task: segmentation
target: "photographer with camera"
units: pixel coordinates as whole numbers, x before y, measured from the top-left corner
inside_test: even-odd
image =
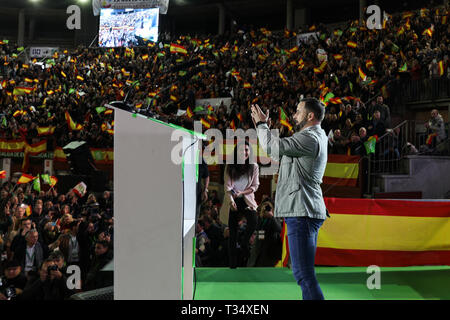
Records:
[[[259,212],[253,244],[247,266],[250,267],[273,267],[281,257],[281,244],[282,244],[280,236],[281,230],[281,225],[273,215],[273,204],[269,201],[264,201],[259,208]]]
[[[18,296],[18,300],[22,301],[39,300],[44,300],[48,301],[53,300],[63,300],[69,298],[74,292],[67,287],[67,279],[58,267],[53,258],[49,258],[43,262],[39,270],[39,275],[38,279],[28,282],[22,295]]]
[[[19,262],[17,260],[7,261],[4,271],[4,276],[0,278],[0,300],[15,300],[18,295],[22,294],[23,290],[26,286],[27,280],[26,276],[22,273],[22,269]]]

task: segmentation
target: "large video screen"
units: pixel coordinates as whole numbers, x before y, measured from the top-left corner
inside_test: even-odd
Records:
[[[145,40],[156,42],[158,38],[159,12],[159,8],[153,8],[149,9],[102,9],[100,15],[99,46],[104,47],[124,47],[145,45]]]

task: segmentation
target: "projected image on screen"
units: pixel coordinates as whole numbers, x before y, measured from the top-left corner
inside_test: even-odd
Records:
[[[145,40],[156,42],[158,37],[159,8],[153,8],[151,9],[102,9],[100,15],[99,46],[104,47],[124,47],[145,45]]]

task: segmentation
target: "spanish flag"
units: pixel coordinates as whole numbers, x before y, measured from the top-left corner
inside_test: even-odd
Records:
[[[5,179],[6,177],[6,172],[7,171],[3,170],[1,171],[0,172],[0,179]]]
[[[366,61],[366,68],[369,69],[372,67],[373,67],[373,61],[369,59],[369,60]]]
[[[243,118],[240,112],[237,114],[237,118],[238,118],[240,122],[243,122]]]
[[[218,123],[218,118],[216,116],[212,115],[207,115],[207,119],[216,123],[217,121]]]
[[[423,35],[427,35],[431,38],[433,34],[433,30],[434,31],[432,27],[425,29],[422,34]]]
[[[284,84],[288,84],[288,82],[285,77],[281,72],[278,72],[279,77],[281,78]]]
[[[348,41],[347,44],[348,47],[355,48],[357,47],[357,43],[356,43],[352,41]]]
[[[360,67],[358,69],[360,78],[364,81],[367,79],[367,76]]]
[[[280,107],[279,118],[280,123],[284,126],[288,128],[290,132],[292,129],[292,125],[289,123],[288,118],[282,107]]]
[[[30,94],[34,89],[35,88],[29,87],[15,87],[13,90],[13,95],[21,95]]]
[[[442,201],[418,201],[398,200],[325,198],[325,204],[329,211],[332,218],[326,220],[321,228],[318,236],[315,263],[319,265],[342,266],[363,266],[376,265],[382,267],[396,267],[426,265],[450,265],[450,203]]]
[[[142,58],[143,60],[147,60],[149,57],[149,55],[147,54],[143,55]]]
[[[236,130],[236,126],[234,120],[234,119],[230,122],[230,126],[232,130]]]
[[[337,61],[343,60],[343,56],[340,54],[333,54],[334,59]]]
[[[314,73],[316,74],[320,74],[324,72],[322,69],[318,68],[314,68]]]
[[[292,53],[290,54],[297,52],[299,48],[297,47],[299,46],[296,46],[294,47],[289,50],[288,49],[289,53]]]
[[[38,135],[41,136],[48,135],[52,135],[54,132],[56,127],[54,126],[48,126],[46,127],[37,127]]]
[[[55,176],[50,176],[50,186],[53,187],[57,184],[58,180]]]
[[[17,183],[18,184],[23,184],[28,183],[34,180],[36,178],[31,175],[26,174],[22,174],[22,175],[19,179]]]
[[[281,260],[274,266],[277,267],[287,267],[288,265],[289,258],[290,254],[289,251],[289,247],[287,233],[287,226],[283,218],[283,223],[281,232],[280,236],[282,241],[282,255]]]
[[[406,19],[410,18],[414,16],[414,13],[412,12],[404,12],[402,16],[402,19]]]
[[[341,186],[356,187],[359,174],[359,162],[360,158],[359,156],[355,156],[339,155],[329,154],[327,163],[323,179],[323,184],[327,185]]]
[[[332,97],[334,98],[330,98],[329,101],[330,102],[333,104],[341,104],[343,103],[341,99],[338,97]]]
[[[186,112],[188,117],[191,118],[195,115],[194,114],[191,108],[189,107],[188,107]]]
[[[25,80],[25,82],[29,83],[33,83],[33,80],[28,78],[23,79]]]
[[[246,89],[252,88],[252,85],[250,83],[246,82],[243,84],[243,87]]]
[[[210,123],[209,123],[202,117],[200,120],[203,126],[207,128],[208,130],[211,126]]]
[[[75,123],[72,119],[67,110],[65,113],[65,118],[68,125],[70,131],[74,131],[73,130],[77,131],[82,129],[83,128],[82,125]]]
[[[170,46],[170,52],[173,53],[179,53],[185,55],[187,55],[187,52],[186,48],[180,45],[172,43]]]
[[[442,59],[438,64],[439,74],[441,76],[445,75],[444,74],[444,63]]]

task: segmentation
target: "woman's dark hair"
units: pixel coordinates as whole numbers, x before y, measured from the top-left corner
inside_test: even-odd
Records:
[[[238,143],[235,147],[233,157],[233,163],[227,165],[227,173],[229,177],[233,180],[236,180],[245,175],[249,176],[248,177],[252,175],[253,169],[253,164],[250,163],[250,159],[252,158],[252,150],[250,145],[248,141],[245,141],[245,143]],[[246,159],[244,164],[238,164],[238,152],[239,148],[243,145],[245,145],[249,147],[250,153],[249,157]]]

